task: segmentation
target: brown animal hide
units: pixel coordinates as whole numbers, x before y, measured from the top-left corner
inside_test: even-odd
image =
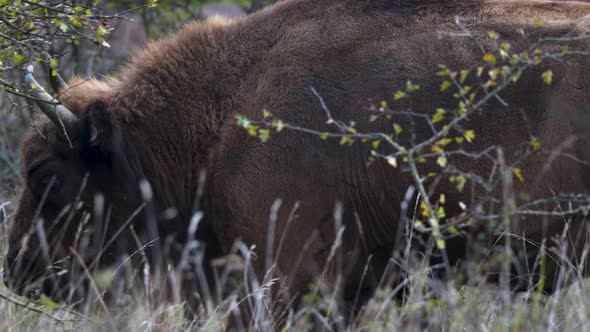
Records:
[[[285,122],[321,132],[332,131],[315,89],[336,120],[356,121],[358,131],[391,133],[392,121],[369,121],[368,101],[388,101],[393,108],[431,116],[437,108],[456,109],[456,100],[440,90],[439,63],[454,69],[473,69],[483,62],[478,43],[460,33],[455,17],[489,48],[495,46],[486,36],[491,29],[512,45],[512,52],[522,52],[530,43],[517,30],[522,29],[528,37],[580,35],[587,33],[590,4],[579,2],[523,1],[313,0],[288,0],[232,22],[216,19],[189,25],[171,37],[148,44],[114,80],[76,79],[62,95],[63,102],[80,120],[79,129],[72,133],[73,148],[63,140],[55,124],[41,116],[22,142],[25,182],[12,223],[6,283],[20,293],[46,273],[47,263],[68,257],[70,246],[80,251],[79,228],[95,229],[85,246],[88,264],[97,267],[116,263],[121,256],[138,250],[129,227],[133,226],[141,242],[155,241],[147,255],[177,263],[181,250],[164,243],[185,244],[195,205],[205,213],[195,236],[206,247],[206,260],[229,253],[237,239],[256,247],[255,271],[260,279],[266,274],[266,256],[272,252],[274,271],[287,298],[305,293],[307,285],[322,275],[333,282],[334,268],[324,269],[339,230],[333,214],[338,201],[342,203],[340,225],[344,227],[340,250],[345,273],[344,299],[350,299],[357,287],[373,290],[395,247],[403,210],[412,218],[414,209],[402,210],[405,193],[414,182],[403,164],[395,168],[380,160],[367,167],[371,146],[358,142],[349,147],[297,131],[282,130],[265,143],[236,126],[236,114],[262,121],[262,108]],[[535,136],[548,154],[535,154],[518,164],[525,179],[511,187],[517,205],[563,193],[586,193],[590,180],[587,163],[590,119],[590,58],[573,55],[566,62],[548,61],[524,73],[518,82],[485,105],[485,111],[471,116],[463,128],[475,130],[477,137],[464,148],[470,152],[501,148],[507,165],[517,162]],[[460,192],[446,177],[424,181],[433,200],[445,193],[448,217],[462,214],[461,201],[475,213],[498,214],[503,206],[494,200],[481,201],[482,196],[504,199],[501,184],[488,192],[470,183]],[[537,243],[562,232],[567,222],[572,233],[570,251],[585,242],[585,231],[578,219],[528,216],[514,219],[512,233]],[[431,136],[429,125],[415,117],[401,116],[394,118],[404,130],[397,139],[407,146]],[[449,166],[487,178],[498,165],[486,158],[473,159],[461,155],[449,157]],[[404,87],[408,79],[422,87],[409,98],[393,102],[391,93]],[[463,257],[468,238],[463,237],[447,246],[451,260]],[[55,292],[70,274],[42,279],[45,292]],[[283,201],[272,228],[269,222],[270,208],[277,197]],[[435,162],[420,165],[421,175],[441,170]],[[550,67],[554,74],[552,85],[545,85],[539,76]],[[368,257],[372,256],[369,278],[359,281]],[[201,169],[207,173],[202,197],[198,197]],[[45,229],[47,249],[40,245],[38,229]],[[588,47],[583,41],[569,45],[571,50]],[[496,232],[496,226],[485,224],[486,231]],[[543,26],[533,24],[535,17],[543,19]],[[416,197],[405,203],[414,206]]]

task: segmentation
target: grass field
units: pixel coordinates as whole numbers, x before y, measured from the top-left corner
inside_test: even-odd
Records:
[[[432,268],[420,261],[410,263],[405,283],[407,295],[401,301],[398,288],[384,288],[377,291],[355,318],[347,319],[339,314],[334,303],[334,294],[319,288],[304,297],[305,305],[290,313],[280,326],[276,326],[270,315],[264,313],[273,309],[271,302],[264,292],[264,286],[256,285],[250,295],[256,308],[264,308],[256,315],[255,328],[261,330],[286,330],[303,331],[313,329],[330,331],[335,330],[366,331],[418,331],[590,331],[590,287],[584,279],[574,278],[550,295],[535,291],[515,293],[504,289],[497,285],[477,282],[477,276],[461,283],[454,281],[443,283],[431,277]],[[183,314],[184,304],[180,301],[149,301],[144,293],[153,291],[155,286],[143,285],[132,290],[130,295],[122,302],[106,311],[101,308],[101,301],[95,298],[79,311],[53,303],[47,300],[35,303],[11,293],[4,285],[0,285],[0,331],[99,331],[115,328],[122,331],[151,330],[163,331],[200,330],[222,330],[230,314],[230,309],[241,300],[235,292],[230,292],[219,307],[208,301],[193,316]],[[11,111],[0,114],[0,265],[6,252],[8,223],[22,179],[19,171],[20,163],[17,146],[21,136],[28,123],[27,116]],[[10,109],[10,104],[5,99],[0,102],[1,110]],[[183,290],[176,289],[177,294]]]

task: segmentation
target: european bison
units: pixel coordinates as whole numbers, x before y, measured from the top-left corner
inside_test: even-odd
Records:
[[[548,1],[286,0],[243,19],[225,22],[218,20],[192,24],[172,36],[150,44],[114,79],[76,79],[61,93],[58,113],[47,103],[42,107],[50,117],[40,117],[21,143],[26,184],[19,198],[11,229],[4,282],[19,294],[36,287],[59,298],[74,273],[58,273],[74,265],[79,252],[90,266],[115,264],[121,256],[138,250],[133,229],[142,243],[151,242],[150,251],[156,261],[165,243],[185,243],[192,215],[199,209],[205,213],[195,236],[206,246],[206,260],[229,253],[236,239],[257,247],[256,271],[261,278],[266,271],[265,254],[272,252],[276,275],[290,295],[305,293],[306,285],[321,274],[338,232],[334,219],[336,202],[341,202],[342,250],[347,272],[346,289],[355,289],[370,255],[371,279],[378,279],[393,250],[401,212],[414,213],[401,208],[407,190],[414,182],[401,160],[397,168],[380,161],[367,165],[371,145],[358,142],[348,147],[295,130],[283,130],[264,143],[236,125],[236,114],[262,121],[264,108],[282,121],[321,132],[331,131],[322,102],[336,120],[355,121],[359,131],[391,132],[392,121],[369,121],[367,100],[388,100],[394,108],[431,116],[438,106],[453,110],[458,102],[440,89],[440,78],[434,76],[440,63],[454,69],[474,69],[483,62],[478,39],[488,48],[495,42],[486,36],[492,30],[511,45],[513,54],[526,50],[532,37],[582,36],[587,32],[590,3]],[[535,136],[545,151],[558,151],[552,155],[534,154],[520,165],[525,182],[514,185],[516,203],[563,193],[587,193],[590,178],[585,162],[589,160],[588,136],[590,121],[590,59],[573,51],[588,46],[583,38],[571,43],[567,62],[550,61],[525,72],[516,84],[486,104],[486,112],[473,114],[464,127],[477,133],[468,151],[482,151],[490,146],[501,147],[510,166]],[[457,190],[456,185],[446,180],[425,179],[427,190],[436,199],[444,192],[448,217],[461,214],[460,202],[474,205],[482,189]],[[515,218],[513,232],[535,242],[560,233],[565,225],[562,217],[544,224],[540,217]],[[398,141],[407,146],[431,136],[430,128],[419,117],[397,116],[393,119],[404,129]],[[490,160],[450,156],[448,162],[452,167],[485,176],[493,169]],[[392,93],[411,80],[422,87],[412,97],[393,102]],[[283,200],[274,225],[269,225],[270,208],[277,197]],[[461,256],[465,245],[462,241],[448,248],[450,259]],[[577,238],[585,239],[581,221],[570,226]],[[434,162],[419,166],[423,175],[440,169]],[[540,77],[549,67],[553,70],[552,85],[546,85]],[[93,229],[82,254],[80,239],[85,229]],[[166,258],[176,262],[181,252],[172,244]],[[456,26],[456,16],[475,38],[470,38]],[[498,204],[489,202],[489,212],[499,212]],[[289,222],[291,210],[298,201],[299,207]],[[370,288],[375,285],[368,280],[360,286]],[[44,97],[38,86],[35,94]],[[46,269],[54,263],[59,269]]]

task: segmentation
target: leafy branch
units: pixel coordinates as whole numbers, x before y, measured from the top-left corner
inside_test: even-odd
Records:
[[[267,110],[263,110],[263,120],[254,120],[241,116],[237,116],[237,124],[264,142],[270,139],[271,131],[280,132],[285,129],[316,135],[323,139],[340,139],[340,145],[351,145],[358,141],[371,145],[371,154],[368,158],[369,163],[381,158],[394,168],[404,163],[405,170],[409,172],[421,198],[422,216],[428,220],[429,229],[446,263],[445,240],[441,230],[441,220],[447,217],[443,207],[445,197],[438,197],[433,200],[425,185],[425,181],[438,174],[432,172],[424,176],[419,169],[419,164],[434,160],[442,172],[449,175],[449,180],[456,185],[458,190],[462,191],[468,179],[472,180],[483,186],[490,193],[506,176],[501,176],[505,171],[493,154],[499,147],[488,147],[480,152],[468,152],[461,147],[476,140],[476,131],[465,127],[465,123],[473,114],[485,111],[485,106],[494,99],[507,106],[499,94],[520,80],[524,72],[548,60],[564,62],[566,57],[574,55],[590,55],[588,49],[570,50],[570,43],[590,40],[590,36],[567,35],[562,37],[547,37],[539,39],[520,52],[513,52],[511,44],[502,40],[497,32],[489,31],[486,36],[495,46],[495,51],[488,51],[482,42],[456,18],[456,23],[461,31],[460,35],[474,40],[482,54],[482,64],[474,68],[456,70],[440,64],[437,76],[441,78],[440,92],[450,93],[457,102],[455,109],[437,108],[432,115],[422,112],[392,110],[386,101],[382,101],[379,106],[371,105],[369,111],[371,123],[383,117],[389,120],[401,116],[410,116],[422,120],[430,129],[431,135],[416,143],[408,144],[400,138],[405,128],[394,121],[391,126],[393,132],[361,132],[353,121],[347,123],[335,118],[324,100],[314,87],[310,86],[310,91],[318,100],[327,119],[327,124],[334,127],[334,131],[323,132],[289,123],[275,117]],[[486,158],[494,162],[489,181],[476,174],[464,172],[448,167],[448,156],[459,155],[475,159]],[[505,167],[518,181],[523,181],[522,170],[517,166],[532,154],[543,152],[540,142],[532,136],[526,150],[514,163]],[[410,97],[421,88],[408,80],[406,86],[393,94],[393,102]],[[588,207],[587,199],[574,201],[583,205],[560,211],[561,215],[585,211]],[[541,211],[527,209],[525,204],[521,210],[511,209],[507,213],[511,216],[520,214],[541,215]],[[553,82],[553,72],[547,69],[540,77],[547,86]],[[546,44],[557,44],[562,46],[558,52],[553,48],[542,50]],[[476,88],[466,83],[473,79],[480,81]],[[559,215],[546,210],[544,215]],[[385,152],[384,146],[388,146],[392,152]],[[506,216],[494,216],[495,220]],[[525,37],[525,31],[518,31]],[[540,26],[543,22],[535,22]]]

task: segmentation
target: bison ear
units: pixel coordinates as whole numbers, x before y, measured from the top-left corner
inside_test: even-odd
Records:
[[[108,112],[106,104],[101,101],[97,101],[90,104],[85,115],[81,140],[82,138],[82,146],[88,148],[97,148],[103,153],[110,153],[112,142],[112,121],[110,112]]]

